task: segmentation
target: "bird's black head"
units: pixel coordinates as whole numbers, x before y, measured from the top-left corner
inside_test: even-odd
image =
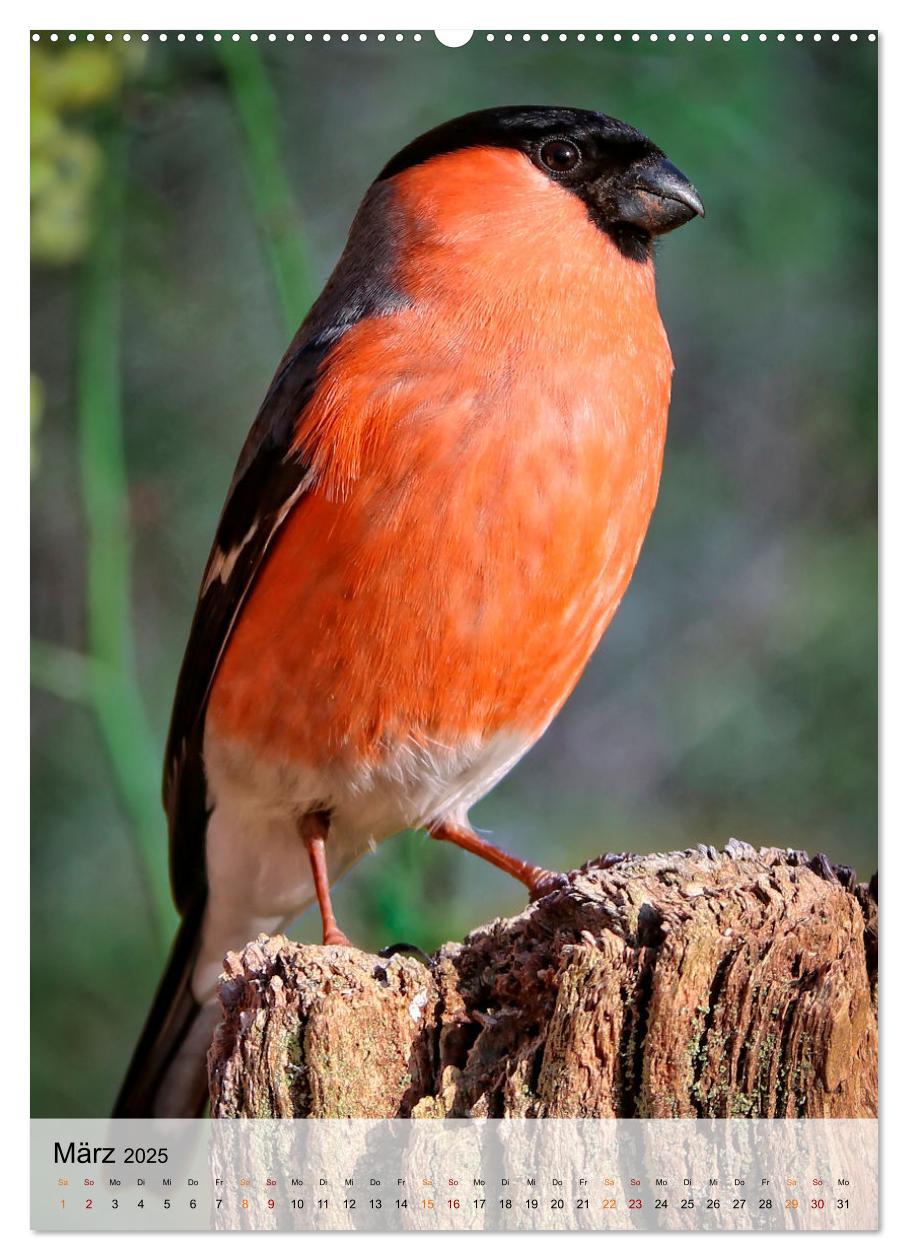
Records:
[[[378,179],[386,179],[434,157],[472,147],[503,147],[521,151],[538,170],[579,197],[585,204],[591,219],[627,256],[641,261],[648,257],[652,238],[680,226],[705,211],[694,187],[649,139],[627,123],[592,111],[563,107],[533,106],[507,106],[467,114],[436,127],[407,145],[383,169]]]

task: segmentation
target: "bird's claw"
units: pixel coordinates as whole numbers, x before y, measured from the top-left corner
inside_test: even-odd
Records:
[[[418,958],[426,967],[431,967],[431,959],[426,952],[419,947],[408,943],[400,942],[385,947],[378,951],[378,957],[385,959],[390,959],[397,955],[410,955]]]
[[[542,870],[529,888],[529,901],[535,902],[554,892],[563,890],[569,887],[570,882],[566,874],[558,872]]]

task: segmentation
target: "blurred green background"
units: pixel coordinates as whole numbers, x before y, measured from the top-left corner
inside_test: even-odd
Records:
[[[157,790],[169,706],[201,572],[233,463],[277,360],[338,255],[357,203],[385,160],[416,134],[462,111],[504,103],[565,103],[613,113],[647,132],[700,188],[708,217],[666,241],[657,259],[661,306],[677,365],[662,493],[636,576],[603,646],[549,734],[474,813],[474,823],[520,854],[565,869],[605,850],[665,850],[729,838],[823,851],[869,875],[876,865],[876,44],[853,43],[632,42],[485,40],[452,51],[423,38],[268,41],[103,41],[33,45],[32,155],[33,355],[33,1115],[105,1115],[150,998],[174,922],[166,893],[166,833]],[[403,939],[428,949],[522,903],[521,888],[469,856],[416,835],[393,839],[355,868],[337,890],[338,918],[356,942],[371,949]],[[298,927],[303,939],[318,938],[311,911]]]

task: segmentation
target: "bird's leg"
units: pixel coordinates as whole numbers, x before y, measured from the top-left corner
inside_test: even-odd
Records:
[[[489,862],[526,885],[529,890],[531,900],[536,900],[559,888],[565,887],[568,881],[564,875],[532,864],[512,855],[481,838],[469,826],[449,821],[441,820],[430,825],[427,829],[432,838],[449,841]]]
[[[325,849],[325,841],[330,823],[329,817],[324,811],[305,814],[298,824],[299,832],[306,846],[311,866],[315,890],[322,920],[324,945],[350,946],[351,942],[339,929],[335,918],[331,901]]]

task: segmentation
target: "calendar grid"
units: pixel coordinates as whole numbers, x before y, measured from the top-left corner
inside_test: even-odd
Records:
[[[877,1122],[872,1120],[487,1120],[403,1121],[372,1120],[72,1121],[32,1121],[32,1220],[34,1229],[96,1231],[125,1229],[237,1231],[476,1230],[873,1230],[877,1224]]]

